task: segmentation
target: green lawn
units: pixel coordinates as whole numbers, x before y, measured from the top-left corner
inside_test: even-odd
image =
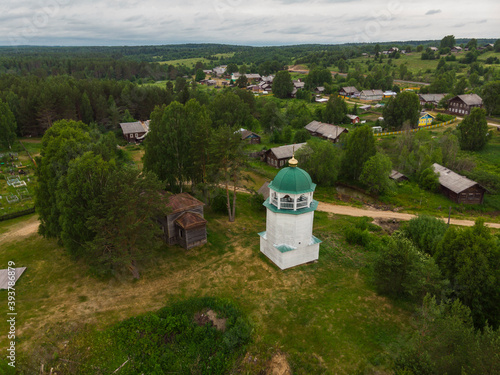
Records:
[[[182,59],[163,61],[159,62],[160,64],[177,65],[184,65],[191,68],[195,66],[197,62],[201,62],[204,64],[209,64],[213,61],[207,59],[203,57],[199,57],[197,58],[192,58]],[[224,53],[216,54],[213,56],[217,57],[228,58],[234,56],[234,52],[230,53]]]
[[[103,280],[93,278],[84,264],[72,260],[54,241],[44,239],[35,234],[6,242],[0,255],[1,265],[12,259],[19,266],[28,266],[17,285],[16,306],[18,310],[18,361],[31,372],[39,370],[41,362],[56,367],[58,362],[65,359],[66,347],[77,344],[82,338],[93,341],[95,332],[127,318],[158,309],[173,302],[192,297],[211,296],[232,299],[254,325],[253,339],[246,354],[258,360],[241,363],[242,373],[255,374],[266,368],[268,362],[275,353],[283,351],[296,374],[336,373],[347,374],[388,370],[395,349],[395,344],[409,328],[410,313],[386,298],[378,296],[371,285],[369,267],[374,254],[346,244],[343,238],[344,228],[354,225],[358,218],[336,217],[326,213],[316,213],[314,234],[322,240],[319,262],[281,271],[260,253],[258,232],[265,229],[265,213],[253,211],[246,195],[238,195],[237,221],[229,224],[226,216],[207,212],[208,226],[208,244],[187,252],[179,247],[165,247],[154,255],[154,259],[141,265],[141,279],[134,282],[126,276]],[[7,325],[4,319],[0,324],[0,331],[7,332]],[[0,346],[5,347],[8,338],[2,334]],[[24,223],[19,219],[14,225],[18,227]],[[7,291],[0,291],[1,298],[5,298]]]

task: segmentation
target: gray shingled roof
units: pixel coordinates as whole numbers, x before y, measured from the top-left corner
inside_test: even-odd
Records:
[[[482,105],[483,102],[481,97],[480,97],[476,94],[466,94],[462,95],[459,95],[449,100],[452,100],[456,98],[458,98],[464,102],[465,104],[470,106],[477,105]]]
[[[120,126],[123,132],[123,134],[127,134],[138,133],[147,132],[149,129],[149,120],[145,122],[144,121],[144,125],[141,121],[124,123],[120,123]]]
[[[350,94],[359,93],[359,92],[356,88],[352,86],[347,86],[349,87],[342,87],[342,90],[347,93]]]
[[[268,187],[270,182],[268,181],[266,181],[259,189],[257,192],[258,194],[262,194],[265,200],[266,199],[269,197],[269,187]]]
[[[389,176],[389,178],[395,180],[399,180],[401,178],[405,178],[407,177],[403,174],[395,170],[391,170],[391,172]]]
[[[293,156],[293,152],[296,151],[306,144],[307,143],[298,143],[300,144],[296,144],[288,145],[272,148],[269,150],[275,155],[277,159],[291,158]]]
[[[443,186],[452,191],[458,194],[463,191],[473,186],[478,184],[478,183],[456,173],[436,163],[432,165],[434,172],[439,173],[439,183]]]
[[[381,90],[376,89],[374,90],[365,90],[361,91],[361,95],[363,96],[370,95],[382,95],[383,97],[383,91]]]
[[[319,133],[324,137],[331,139],[336,139],[347,129],[345,128],[334,125],[320,122],[316,121],[313,121],[305,126],[305,129],[311,132]]]
[[[437,102],[437,103],[447,95],[445,94],[419,94],[419,97],[423,100],[427,102]]]

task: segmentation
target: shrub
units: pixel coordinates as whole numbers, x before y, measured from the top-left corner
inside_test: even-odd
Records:
[[[347,227],[344,232],[344,234],[346,241],[350,244],[354,244],[364,246],[364,247],[368,245],[370,241],[370,234],[367,229],[363,230],[355,227]]]
[[[422,215],[410,220],[403,228],[403,234],[407,237],[416,245],[418,249],[428,254],[433,255],[439,242],[440,242],[447,229],[445,222],[437,218],[425,215]]]
[[[404,237],[401,233],[396,232],[389,240],[386,247],[378,254],[374,264],[374,281],[377,289],[380,293],[395,297],[409,298],[419,301],[428,293],[436,294],[439,293],[444,285],[439,268],[431,257],[419,251],[410,240]]]

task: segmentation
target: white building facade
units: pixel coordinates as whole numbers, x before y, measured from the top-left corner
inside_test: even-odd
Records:
[[[314,217],[314,213],[319,203],[312,198],[316,187],[307,172],[297,167],[297,161],[293,157],[289,162],[290,166],[281,170],[269,185],[269,198],[263,203],[267,210],[266,231],[260,233],[260,250],[281,269],[285,269],[317,260],[319,256],[319,245],[321,241],[312,234]]]

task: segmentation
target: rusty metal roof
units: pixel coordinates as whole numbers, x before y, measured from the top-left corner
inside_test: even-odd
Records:
[[[176,213],[187,210],[192,209],[199,206],[204,206],[204,203],[198,200],[187,193],[180,193],[173,195],[169,196],[168,199],[167,207],[170,207],[172,211],[168,214]]]
[[[183,213],[180,217],[175,220],[175,223],[182,227],[182,228],[187,230],[198,226],[206,225],[207,221],[198,214],[190,212]]]

